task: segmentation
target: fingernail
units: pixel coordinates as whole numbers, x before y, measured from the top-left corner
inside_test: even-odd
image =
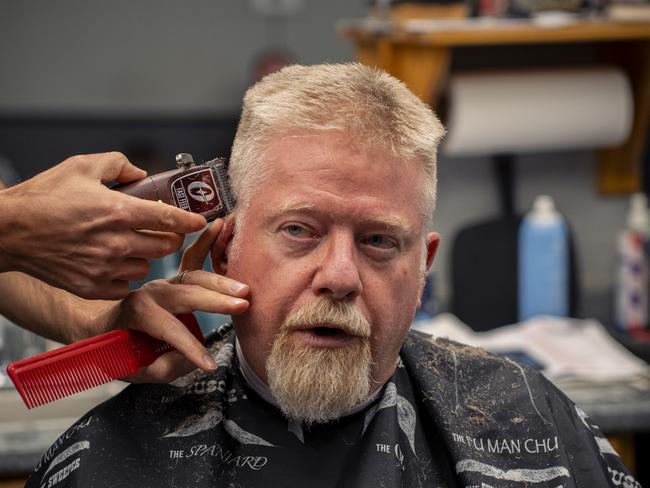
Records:
[[[241,305],[247,303],[247,300],[242,299],[238,298],[233,298],[231,303],[234,305]]]
[[[231,291],[236,293],[242,291],[246,286],[247,285],[237,282],[231,282],[229,286],[229,287]]]
[[[202,357],[202,361],[205,366],[205,369],[210,370],[215,370],[218,366],[212,356],[206,353]]]

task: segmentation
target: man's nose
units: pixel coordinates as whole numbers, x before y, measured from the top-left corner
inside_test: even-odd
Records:
[[[353,300],[362,292],[362,284],[357,261],[358,257],[356,250],[354,237],[341,233],[339,234],[330,234],[325,242],[321,244],[320,260],[312,284],[313,292],[320,296],[324,295],[337,300]]]

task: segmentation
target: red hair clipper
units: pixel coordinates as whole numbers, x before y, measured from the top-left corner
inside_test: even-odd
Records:
[[[196,165],[191,154],[181,153],[175,156],[178,169],[148,176],[138,181],[113,187],[112,189],[147,200],[161,201],[185,210],[203,215],[208,221],[227,216],[234,208],[234,199],[229,185],[226,160],[222,158],[217,158],[202,164]]]

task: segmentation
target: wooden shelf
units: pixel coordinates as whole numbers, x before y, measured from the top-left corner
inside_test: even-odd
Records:
[[[580,42],[598,42],[636,40],[650,40],[650,22],[636,22],[632,23],[614,22],[600,19],[576,21],[564,26],[548,27],[521,20],[497,20],[477,21],[452,19],[444,21],[429,21],[418,19],[410,24],[406,21],[401,28],[393,29],[384,24],[389,30],[382,32],[381,24],[366,23],[362,22],[344,25],[338,30],[341,35],[356,42],[360,41],[365,42],[389,37],[394,43],[411,43],[427,45],[433,47],[449,47],[511,44],[532,44]]]
[[[641,171],[640,163],[646,140],[650,116],[650,22],[623,23],[599,19],[577,21],[557,27],[542,26],[525,20],[498,20],[452,19],[435,21],[420,19],[395,23],[367,20],[343,23],[339,28],[339,34],[355,43],[357,60],[365,64],[380,67],[405,82],[413,92],[436,108],[449,76],[454,48],[472,46],[517,45],[576,43],[598,43],[599,62],[621,67],[628,74],[633,90],[635,110],[633,126],[629,139],[619,147],[599,150],[598,189],[603,194],[629,193],[640,189]]]

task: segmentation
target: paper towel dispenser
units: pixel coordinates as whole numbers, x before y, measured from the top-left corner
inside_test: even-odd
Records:
[[[443,149],[444,153],[451,156],[502,154],[609,147],[623,143],[630,135],[634,114],[633,96],[629,81],[623,71],[617,68],[605,68],[476,73],[455,74],[451,77],[441,111],[448,133]]]

